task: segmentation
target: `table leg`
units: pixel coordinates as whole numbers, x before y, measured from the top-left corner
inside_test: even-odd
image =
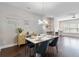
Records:
[[[35,43],[34,51],[34,55],[36,58],[36,45]]]

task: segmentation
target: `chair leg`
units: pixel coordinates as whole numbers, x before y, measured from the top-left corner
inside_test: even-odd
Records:
[[[18,45],[19,47],[21,46],[19,45]]]
[[[49,55],[49,46],[47,49],[47,58]]]
[[[32,47],[30,50],[30,55],[32,58]]]
[[[28,57],[29,57],[31,53],[31,49],[28,48],[27,51],[28,49],[28,54],[27,52]]]
[[[34,46],[32,50],[33,54],[32,52],[32,57],[34,57]]]
[[[28,46],[27,48],[27,57],[28,55]]]
[[[58,54],[58,46],[56,44],[56,48]]]
[[[52,56],[56,55],[54,53],[54,49],[53,52]],[[53,50],[53,47],[52,48]],[[52,50],[51,49],[51,51],[52,51]]]
[[[28,58],[30,54],[30,50],[28,46],[27,48],[27,54]]]
[[[31,54],[31,47],[29,50],[29,57]]]
[[[53,54],[50,56],[54,56],[54,54],[53,47],[50,47],[49,52],[49,53]],[[48,54],[48,56],[49,56],[49,55]]]
[[[25,47],[25,57],[26,55],[26,45]]]

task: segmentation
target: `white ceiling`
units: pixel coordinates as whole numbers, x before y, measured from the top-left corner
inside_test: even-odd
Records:
[[[28,11],[33,12],[31,13],[37,14],[43,16],[48,16],[46,15],[50,16],[59,17],[65,15],[70,15],[72,12],[79,13],[79,2],[7,2],[7,4],[8,4],[15,7]]]

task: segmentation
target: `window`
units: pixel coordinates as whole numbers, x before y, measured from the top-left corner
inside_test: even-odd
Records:
[[[79,20],[78,19],[76,20],[70,20],[62,21],[63,25],[58,25],[61,27],[62,26],[63,26],[62,30],[63,29],[62,31],[65,33],[79,33]],[[60,28],[60,29],[61,29],[62,28]]]
[[[70,28],[69,26],[70,33],[77,33],[77,24],[75,23],[70,23]]]
[[[79,23],[78,25],[78,34],[79,32]]]

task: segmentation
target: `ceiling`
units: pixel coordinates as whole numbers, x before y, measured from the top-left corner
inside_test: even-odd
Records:
[[[35,14],[42,16],[50,16],[59,17],[65,15],[70,15],[74,12],[75,13],[79,13],[79,2],[7,2],[7,4],[8,4],[15,7],[28,11],[29,11]]]

